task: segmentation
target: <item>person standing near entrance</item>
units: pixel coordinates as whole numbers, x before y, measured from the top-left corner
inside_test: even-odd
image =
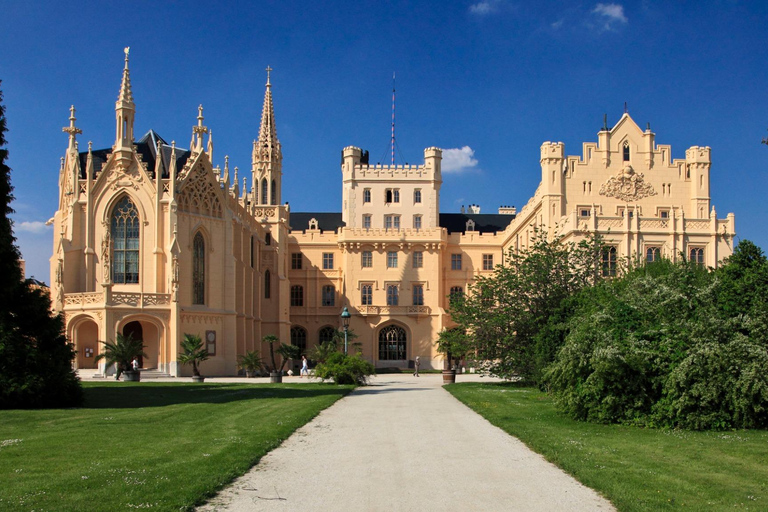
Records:
[[[300,378],[301,378],[305,375],[309,376],[308,373],[308,362],[306,358],[306,356],[302,355],[302,365],[300,373]]]
[[[419,371],[420,361],[420,357],[418,356],[416,356],[414,364],[415,368],[415,372],[413,374],[414,376],[419,377]]]

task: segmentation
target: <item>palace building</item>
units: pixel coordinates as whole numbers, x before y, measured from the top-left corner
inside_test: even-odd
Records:
[[[463,293],[476,276],[491,273],[509,251],[525,251],[538,228],[573,240],[597,232],[610,244],[603,255],[603,271],[612,274],[621,258],[685,257],[713,268],[732,252],[735,229],[734,214],[719,220],[710,201],[710,147],[690,147],[684,159],[672,159],[670,146],[656,144],[654,132],[641,129],[626,112],[615,126],[598,131],[598,141],[583,144],[582,156],[566,156],[563,143],[545,142],[541,147],[541,184],[520,212],[509,206],[487,215],[474,205],[459,213],[440,213],[441,149],[425,148],[423,165],[370,165],[367,152],[352,146],[344,148],[341,167],[342,201],[340,213],[292,212],[282,201],[282,150],[277,135],[270,79],[268,74],[259,133],[253,145],[250,181],[231,171],[226,157],[223,168],[213,165],[213,143],[200,106],[189,149],[170,144],[153,130],[136,139],[134,132],[135,112],[127,53],[116,108],[115,142],[111,148],[79,151],[74,107],[66,128],[69,144],[61,163],[51,271],[53,309],[64,313],[67,337],[75,344],[77,368],[93,368],[102,343],[120,332],[142,339],[146,347],[142,367],[177,376],[191,373],[177,362],[184,333],[200,334],[212,356],[202,365],[205,375],[236,375],[238,355],[256,349],[268,354],[260,339],[269,334],[307,349],[330,337],[340,326],[340,312],[345,305],[351,313],[350,330],[357,334],[353,348],[377,367],[408,367],[418,355],[424,368],[443,366],[434,344],[440,331],[453,326],[448,310],[449,295]]]

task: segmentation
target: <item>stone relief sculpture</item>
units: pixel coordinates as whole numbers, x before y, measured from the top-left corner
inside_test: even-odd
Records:
[[[111,238],[109,228],[106,222],[104,224],[105,230],[102,242],[102,247],[101,258],[103,269],[103,281],[105,284],[111,282],[111,264],[110,260],[111,252]]]
[[[602,185],[598,194],[609,197],[613,197],[625,201],[634,201],[657,194],[651,185],[644,182],[644,174],[635,172],[631,165],[627,164],[616,175],[609,178],[607,182]]]

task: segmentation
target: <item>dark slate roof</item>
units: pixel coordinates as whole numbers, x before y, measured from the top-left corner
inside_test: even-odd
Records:
[[[445,213],[439,214],[439,222],[440,226],[447,229],[448,233],[452,233],[456,232],[461,233],[466,232],[466,222],[471,219],[475,222],[475,226],[474,230],[481,233],[503,232],[515,217],[514,215],[494,214]]]
[[[298,231],[304,231],[309,229],[309,221],[313,218],[317,219],[318,223],[318,228],[322,231],[331,231],[338,232],[338,228],[346,226],[342,219],[342,214],[334,212],[291,212],[290,219],[291,230]]]
[[[440,227],[446,228],[449,233],[466,231],[466,222],[471,218],[475,223],[475,231],[482,233],[502,232],[516,216],[512,215],[482,214],[442,213],[439,217]],[[308,229],[310,219],[317,219],[319,229],[323,231],[332,231],[337,232],[339,228],[345,226],[341,213],[331,212],[291,212],[290,217],[291,230],[304,231]]]
[[[147,164],[147,170],[151,177],[154,178],[155,167],[156,163],[157,143],[161,143],[160,153],[162,162],[162,175],[161,177],[165,179],[169,177],[169,167],[172,149],[168,143],[154,131],[150,130],[142,137],[134,143],[137,153],[142,156],[142,161]],[[107,149],[92,150],[92,154],[95,174],[98,174],[102,168],[113,149],[109,148]],[[176,169],[180,170],[185,164],[191,153],[178,147],[176,149]],[[81,152],[79,156],[81,172],[81,179],[85,179],[86,166],[87,162],[88,152]]]

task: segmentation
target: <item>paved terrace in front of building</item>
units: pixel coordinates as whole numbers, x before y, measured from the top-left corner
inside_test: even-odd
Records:
[[[424,374],[418,378],[406,373],[374,376],[371,386],[359,388],[320,414],[265,457],[247,473],[200,510],[205,512],[220,511],[409,511],[416,510],[448,512],[473,510],[494,511],[614,511],[609,502],[527,448],[523,443],[494,426],[462,404],[442,388],[442,375]],[[458,376],[458,381],[490,380],[479,376],[466,374]],[[284,382],[308,382],[296,377],[286,377]],[[212,378],[210,382],[242,380]]]

